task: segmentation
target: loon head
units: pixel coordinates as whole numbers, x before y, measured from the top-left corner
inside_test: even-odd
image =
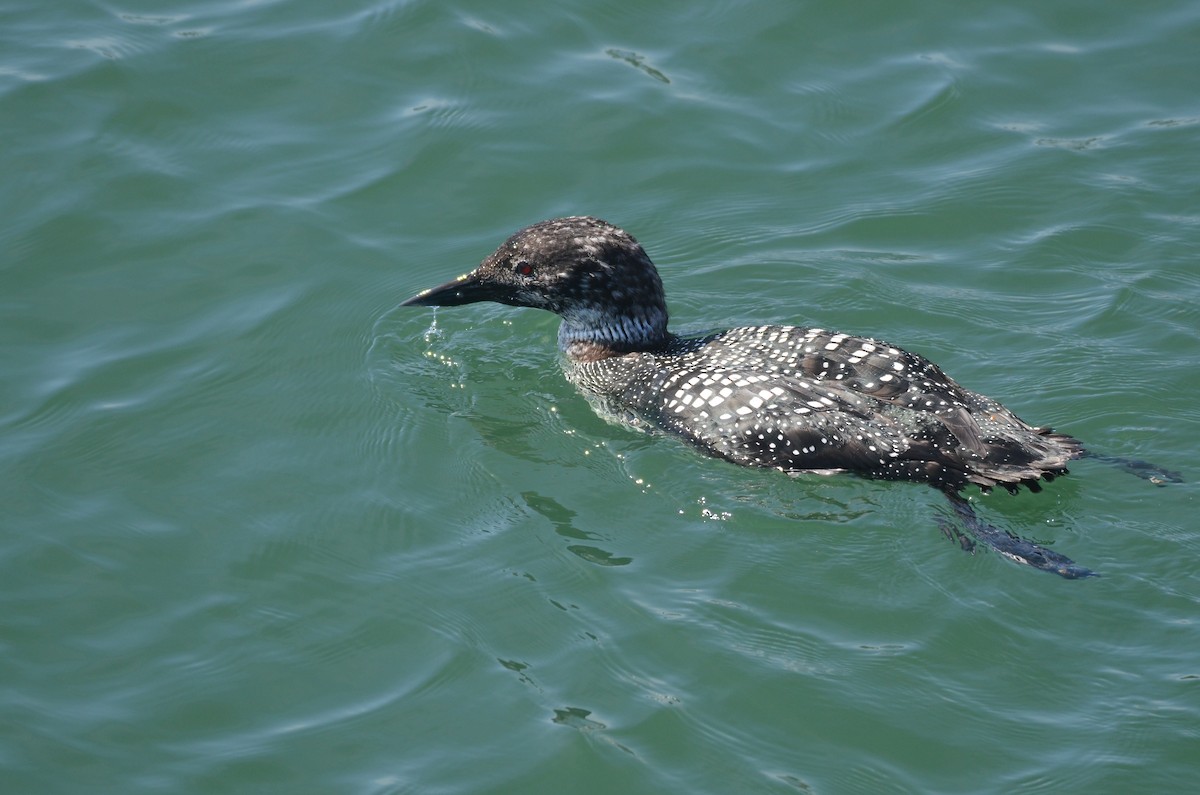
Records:
[[[590,215],[546,220],[519,230],[472,271],[436,288],[428,289],[403,302],[401,306],[454,306],[484,301],[550,310],[564,319],[559,334],[560,347],[573,360],[593,360],[635,351],[652,350],[668,342],[666,306],[660,277],[641,245],[628,232]]]

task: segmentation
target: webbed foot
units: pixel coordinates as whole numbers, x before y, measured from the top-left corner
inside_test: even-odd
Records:
[[[1056,574],[1067,579],[1079,579],[1100,576],[1095,572],[1078,564],[1069,558],[1042,545],[1002,530],[980,519],[968,501],[956,493],[946,492],[947,498],[966,529],[975,540],[989,547],[1001,555],[1017,563]],[[975,545],[968,539],[963,543],[964,534],[949,526],[949,522],[938,522],[944,532],[954,540],[958,540],[963,549],[971,552]]]
[[[1164,486],[1170,483],[1180,483],[1184,482],[1182,475],[1178,472],[1172,471],[1143,460],[1102,454],[1089,451],[1085,451],[1083,458],[1091,458],[1108,464],[1159,486]]]

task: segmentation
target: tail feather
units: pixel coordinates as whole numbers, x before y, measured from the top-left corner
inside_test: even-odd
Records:
[[[1068,474],[1068,462],[1085,454],[1085,448],[1079,440],[1071,436],[1054,432],[1048,428],[1030,428],[1031,433],[1018,438],[1008,438],[1000,440],[988,440],[988,454],[982,457],[969,459],[965,480],[978,486],[986,492],[998,486],[1016,494],[1022,486],[1033,492],[1041,491],[1041,480],[1048,482],[1059,476]]]

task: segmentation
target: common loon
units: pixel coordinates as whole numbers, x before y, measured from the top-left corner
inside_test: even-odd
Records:
[[[1040,481],[1067,474],[1067,463],[1085,453],[1078,439],[1027,424],[995,400],[963,388],[930,361],[882,341],[814,328],[775,325],[735,328],[695,338],[681,338],[668,331],[668,314],[660,276],[641,245],[628,232],[595,217],[576,216],[541,221],[515,233],[471,272],[403,301],[403,306],[453,306],[483,301],[550,310],[563,318],[558,335],[566,376],[604,413],[643,428],[655,428],[683,438],[703,452],[743,466],[773,468],[792,473],[850,472],[870,478],[924,482],[942,491],[974,536],[1010,559],[1072,579],[1094,574],[1061,554],[981,522],[959,492],[972,483],[987,491],[998,485],[1014,493],[1022,486],[1040,492]],[[966,549],[974,545],[956,533]]]

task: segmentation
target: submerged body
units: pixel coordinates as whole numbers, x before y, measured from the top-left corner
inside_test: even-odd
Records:
[[[540,222],[517,232],[471,273],[405,301],[404,305],[458,305],[484,300],[551,310],[564,319],[558,337],[566,375],[606,414],[638,426],[658,429],[680,437],[706,453],[742,465],[796,472],[852,472],[866,477],[927,483],[945,492],[968,525],[974,513],[956,494],[967,486],[1040,489],[1039,481],[1067,473],[1067,462],[1083,454],[1082,444],[1074,438],[1029,425],[994,400],[963,388],[928,360],[884,342],[818,329],[776,325],[737,328],[697,338],[680,338],[667,331],[668,314],[659,274],[640,245],[629,233],[596,218],[580,216]],[[1024,541],[1023,553],[1004,548],[1002,537],[981,539],[1010,557],[1072,578],[1091,574],[1064,557]]]
[[[604,412],[677,435],[706,453],[743,465],[795,472],[853,472],[865,477],[922,482],[955,493],[971,483],[986,489],[999,485],[1014,490],[1022,484],[1038,491],[1038,481],[1066,473],[1066,463],[1083,452],[1078,440],[1027,425],[996,401],[962,388],[931,362],[883,342],[821,330],[784,326],[742,327],[696,339],[674,338],[660,349],[586,361],[566,360],[566,376],[597,401]]]

